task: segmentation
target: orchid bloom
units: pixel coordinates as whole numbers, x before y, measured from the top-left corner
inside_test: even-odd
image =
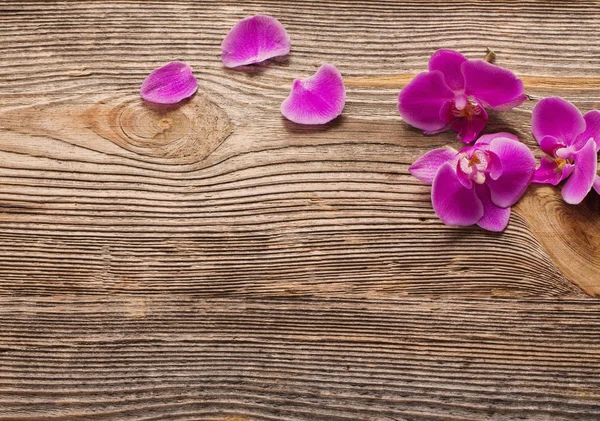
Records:
[[[501,111],[516,107],[526,99],[522,81],[510,71],[481,60],[470,60],[454,50],[437,50],[429,60],[429,71],[421,73],[402,89],[399,95],[398,109],[403,119],[409,124],[422,130],[426,135],[439,133],[451,129],[458,133],[458,139],[467,144],[476,139],[486,124],[488,117],[485,107]]]
[[[532,132],[542,151],[549,155],[541,158],[540,166],[535,172],[532,182],[556,185],[567,178],[561,192],[563,199],[570,204],[577,204],[581,202],[593,187],[600,193],[600,181],[596,175],[597,167],[597,153],[600,148],[600,111],[596,110],[590,111],[583,116],[573,104],[559,97],[543,98],[534,106],[532,114]]]
[[[519,141],[517,137],[509,133],[498,133],[481,136],[474,145],[463,148],[460,152],[448,147],[433,150],[426,153],[409,167],[409,172],[418,179],[432,185],[432,202],[434,210],[443,222],[448,225],[468,226],[475,224],[489,231],[502,231],[507,226],[510,215],[510,207],[517,202],[526,190],[535,169],[535,159],[528,147]]]

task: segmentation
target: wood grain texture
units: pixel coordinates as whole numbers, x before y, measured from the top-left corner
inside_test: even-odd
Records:
[[[600,294],[600,248],[588,249],[580,239],[550,242],[530,226],[558,211],[584,223],[598,201],[571,208],[556,200],[556,208],[518,207],[506,232],[497,236],[480,230],[444,228],[431,209],[428,187],[409,176],[406,167],[429,148],[456,143],[453,133],[428,138],[402,122],[396,111],[396,94],[412,75],[424,69],[428,55],[437,47],[454,47],[475,58],[491,45],[498,53],[498,64],[510,67],[523,77],[532,97],[558,92],[585,109],[599,104],[596,70],[600,64],[600,42],[591,33],[597,9],[579,4],[544,6],[524,3],[516,19],[506,13],[514,3],[499,4],[492,8],[466,3],[456,5],[336,2],[281,3],[91,2],[54,3],[6,2],[1,17],[0,46],[4,59],[0,68],[0,146],[1,266],[0,294],[27,294],[31,278],[36,278],[36,293],[53,293],[71,288],[95,294],[122,288],[156,292],[229,292],[260,293],[284,289],[297,294],[355,294],[381,297],[390,293],[537,296],[576,296]],[[257,12],[271,13],[285,23],[295,46],[288,60],[248,72],[224,69],[218,57],[221,38],[238,18]],[[301,127],[284,120],[278,110],[293,78],[307,76],[325,59],[340,67],[348,84],[347,107],[342,117],[324,128]],[[200,81],[199,93],[180,108],[149,109],[136,95],[141,81],[152,68],[175,58],[191,63]],[[531,102],[515,110],[490,117],[489,131],[512,130],[533,148],[529,125]],[[555,257],[572,248],[581,256],[576,270],[569,270],[568,260]],[[589,238],[600,237],[598,218],[587,226]],[[167,273],[178,275],[173,282],[163,282]]]
[[[4,333],[0,339],[0,420],[116,420],[221,420],[237,416],[244,420],[485,420],[592,420],[600,418],[600,335],[600,301],[578,300],[547,300],[539,301],[418,299],[386,300],[245,299],[147,298],[123,295],[103,299],[71,297],[1,299],[0,313]]]
[[[505,233],[443,226],[431,209],[429,188],[408,175],[407,167],[427,150],[448,144],[460,148],[453,133],[427,137],[404,123],[396,111],[397,93],[416,74],[426,69],[427,58],[438,48],[455,48],[472,58],[483,57],[488,46],[497,53],[496,63],[519,74],[532,100],[509,112],[491,113],[486,132],[514,132],[540,156],[530,132],[531,109],[538,98],[559,94],[584,110],[600,108],[600,8],[593,2],[505,1],[490,2],[390,1],[64,1],[0,1],[0,420],[200,420],[225,421],[308,420],[600,420],[599,366],[600,224],[600,199],[591,193],[580,206],[567,206],[553,187],[531,187],[515,208]],[[259,12],[278,17],[292,37],[292,53],[285,59],[246,71],[225,69],[219,59],[221,39],[237,20]],[[278,109],[295,78],[311,75],[325,61],[340,68],[348,90],[344,115],[324,127],[301,127],[283,119]],[[190,63],[199,82],[199,93],[176,108],[150,106],[139,99],[138,88],[150,70],[174,59]]]

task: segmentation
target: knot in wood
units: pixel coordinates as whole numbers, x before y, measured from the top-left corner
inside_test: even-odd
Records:
[[[123,148],[141,155],[166,159],[171,164],[190,164],[201,161],[211,154],[233,131],[233,126],[228,116],[223,109],[202,95],[197,95],[182,103],[168,106],[148,103],[138,98],[126,100],[107,101],[97,105],[88,116],[90,121],[91,128],[98,134]]]

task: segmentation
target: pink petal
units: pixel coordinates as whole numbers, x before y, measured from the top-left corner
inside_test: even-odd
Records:
[[[490,189],[491,197],[492,201],[498,206],[505,208],[511,206],[518,201],[527,188],[535,170],[536,161],[530,149],[523,143],[507,138],[495,138],[490,144],[490,152],[496,154],[502,163],[502,174],[497,180],[491,179],[487,179],[487,184]]]
[[[463,55],[453,50],[442,49],[435,52],[431,57],[429,61],[429,70],[431,71],[440,70],[444,75],[445,81],[449,88],[455,91],[464,90],[464,77],[461,70],[461,64],[468,60]]]
[[[552,156],[556,156],[556,151],[566,146],[565,144],[559,141],[555,137],[547,135],[549,136],[545,136],[538,142],[541,150],[547,154]]]
[[[532,132],[538,143],[542,141],[545,136],[553,136],[559,142],[567,146],[572,144],[575,140],[586,128],[586,122],[577,108],[569,102],[559,97],[542,98],[533,108],[532,115]]]
[[[481,136],[473,146],[488,145],[496,138],[506,138],[511,139],[518,142],[519,140],[517,136],[511,133],[505,132],[496,132],[498,133],[486,134]]]
[[[574,168],[574,166],[570,164],[566,164],[563,169],[559,169],[555,160],[548,157],[541,157],[540,165],[535,171],[532,179],[532,183],[557,185],[571,174]]]
[[[466,143],[470,143],[475,140],[486,124],[486,119],[479,115],[475,115],[470,117],[462,117],[456,120],[453,124],[451,129],[459,133],[457,137],[461,142]]]
[[[440,168],[433,182],[432,191],[432,201],[433,207],[436,213],[445,224],[450,225],[468,226],[476,223],[483,215],[483,206],[480,200],[478,199],[474,189],[467,189],[458,180],[451,164],[446,162]]]
[[[447,131],[451,129],[453,125],[457,118],[453,115],[452,109],[454,104],[454,100],[447,100],[442,106],[439,113],[439,121],[447,123],[446,124],[434,130],[423,130],[423,134],[428,135],[432,135]]]
[[[480,227],[490,231],[500,232],[504,230],[508,224],[510,216],[510,207],[503,208],[495,205],[491,198],[489,187],[484,184],[482,185],[476,185],[476,192],[478,197],[483,205],[484,213],[481,219],[477,223]]]
[[[593,139],[596,143],[596,153],[600,148],[600,111],[596,110],[592,110],[587,113],[583,116],[586,124],[586,128],[584,132],[579,135],[574,143],[575,149],[580,149],[586,144],[589,139]]]
[[[501,109],[503,110],[513,108],[521,104],[527,98],[524,93],[522,81],[513,73],[507,69],[493,65],[481,60],[470,60],[462,64],[462,70],[465,80],[465,94],[474,97],[483,102],[483,104],[494,109]]]
[[[419,74],[403,88],[398,97],[399,102],[398,107],[399,112],[403,119],[409,124],[420,129],[427,131],[435,131],[443,128],[447,125],[448,121],[444,121],[440,116],[440,112],[447,102],[454,99],[454,93],[446,84],[443,73],[439,71],[432,71]]]
[[[461,166],[461,160],[459,159],[456,164],[455,172],[458,180],[464,187],[468,189],[472,189],[473,187],[473,181],[469,178],[469,174],[465,172]]]
[[[489,174],[492,180],[497,180],[503,173],[503,166],[501,158],[494,153],[489,150],[488,155],[489,160],[488,165]]]
[[[191,96],[196,92],[198,85],[197,81],[193,75],[191,67],[184,63],[180,62],[171,62],[164,66],[154,70],[150,74],[144,81],[141,86],[140,93],[143,99],[150,102],[162,104],[173,104]]]
[[[594,141],[590,139],[586,144],[574,157],[574,169],[571,175],[566,182],[562,190],[562,196],[565,201],[570,204],[578,204],[582,201],[592,188],[596,177],[597,164],[596,151],[596,145]]]
[[[593,186],[594,190],[599,194],[600,194],[600,176],[596,175],[595,180]]]
[[[450,147],[445,147],[443,148],[435,149],[428,152],[416,160],[408,169],[411,175],[424,182],[432,184],[436,174],[441,166],[442,165],[447,162],[452,162],[456,156],[458,152]]]
[[[262,62],[266,60],[274,57],[287,55],[290,51],[291,41],[289,36],[282,24],[273,17],[264,15],[257,15],[243,19],[236,23],[226,36],[221,44],[222,50],[222,60],[224,65],[230,68]]]
[[[290,95],[284,100],[281,106],[281,112],[288,119],[299,124],[325,124],[341,114],[345,104],[345,88],[341,74],[335,66],[328,64],[323,64],[314,75],[304,80],[296,79],[293,84]]]

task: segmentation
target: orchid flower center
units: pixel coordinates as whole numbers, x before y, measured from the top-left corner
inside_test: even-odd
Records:
[[[563,158],[558,157],[554,159],[558,169],[562,171],[565,166],[566,165],[572,165],[574,162],[573,158],[567,158],[563,159]]]
[[[482,109],[473,99],[469,98],[462,101],[455,101],[452,105],[451,110],[452,116],[459,118],[464,117],[471,118],[482,114]]]
[[[489,172],[488,166],[490,161],[489,155],[484,150],[475,150],[469,157],[469,153],[461,153],[459,156],[459,168],[468,178],[478,184],[483,184],[486,180],[486,173]]]

